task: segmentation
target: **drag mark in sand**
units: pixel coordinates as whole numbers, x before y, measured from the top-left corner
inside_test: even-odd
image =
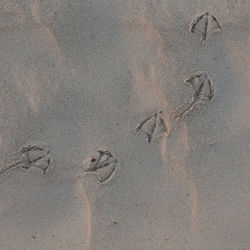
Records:
[[[146,134],[148,143],[150,143],[154,138],[163,134],[167,134],[168,136],[168,129],[165,120],[161,117],[162,111],[155,113],[144,120],[136,127],[136,132],[140,133],[141,132],[145,134]]]
[[[202,73],[192,76],[183,82],[187,84],[193,88],[194,92],[192,99],[188,106],[184,108],[184,110],[179,109],[174,116],[177,122],[178,121],[187,113],[192,110],[195,105],[199,103],[203,103],[205,101],[212,101],[212,100],[214,96],[214,88],[212,83],[207,72],[202,72]]]
[[[87,168],[83,171],[86,173],[95,174],[97,175],[98,183],[102,184],[107,182],[112,179],[113,176],[116,171],[117,167],[117,160],[110,151],[106,150],[98,150],[99,156],[95,156],[87,160]]]
[[[44,146],[29,145],[23,147],[14,154],[16,155],[14,158],[8,165],[0,170],[0,174],[2,174],[12,168],[17,167],[21,167],[27,169],[34,167],[38,168],[43,171],[40,173],[43,175],[47,172],[51,159],[49,150]]]

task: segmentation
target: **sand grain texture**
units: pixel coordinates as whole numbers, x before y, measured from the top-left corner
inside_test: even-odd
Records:
[[[26,145],[46,145],[51,159],[47,170],[47,153],[43,156],[41,168],[31,165],[38,162],[36,156],[25,162],[26,170],[22,165],[0,172],[0,249],[26,250],[31,249],[74,249],[78,250],[123,249],[248,249],[250,244],[250,197],[250,111],[250,73],[249,66],[250,2],[243,0],[193,1],[169,0],[112,0],[108,1],[52,0],[1,0],[0,6],[0,169],[8,166],[17,150]],[[99,160],[98,150],[106,152]]]

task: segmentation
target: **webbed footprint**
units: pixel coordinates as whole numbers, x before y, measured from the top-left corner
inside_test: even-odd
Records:
[[[165,121],[163,117],[162,116],[162,111],[155,113],[144,120],[136,127],[135,131],[139,133],[143,133],[147,136],[147,140],[149,144],[153,139],[158,137],[164,134],[168,134],[168,129]]]
[[[117,169],[117,160],[110,151],[106,150],[98,150],[98,155],[91,158],[87,160],[86,164],[84,171],[87,174],[93,174],[97,175],[98,182],[101,184],[106,183],[112,178],[115,173]]]
[[[43,171],[42,172],[43,176],[47,171],[51,161],[50,152],[43,144],[43,146],[33,145],[26,145],[28,146],[24,146],[19,150],[15,153],[15,156],[9,164],[5,167],[0,170],[0,174],[1,174],[15,167],[21,167],[27,169],[34,167],[38,168]]]
[[[215,16],[207,12],[195,18],[190,22],[189,27],[189,31],[192,33],[196,33],[201,35],[201,41],[204,42],[206,41],[208,33],[211,33],[215,30],[222,30],[222,26],[221,25]]]
[[[197,74],[188,78],[184,82],[193,88],[194,92],[192,99],[188,105],[183,109],[181,108],[177,110],[175,116],[174,114],[174,118],[178,121],[181,118],[186,114],[191,111],[196,104],[205,102],[206,101],[212,101],[212,100],[214,96],[214,88],[212,83],[207,72],[203,72],[198,74]]]

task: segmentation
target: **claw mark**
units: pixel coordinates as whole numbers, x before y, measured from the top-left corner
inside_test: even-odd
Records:
[[[31,168],[29,167],[34,167],[38,168],[42,170],[42,175],[43,175],[47,172],[49,165],[51,161],[50,154],[49,150],[42,146],[29,145],[23,147],[15,153],[16,155],[14,159],[7,166],[0,170],[0,174],[1,174],[14,167],[21,167],[27,169]]]
[[[216,17],[214,15],[210,15],[212,18],[214,22],[215,20],[215,24],[216,23],[218,28],[222,30],[222,26],[221,25],[218,21]]]
[[[116,171],[117,167],[116,168],[117,159],[113,156],[111,152],[107,150],[98,150],[99,156],[97,157],[93,157],[88,161],[88,165],[84,172],[89,173],[97,174],[97,178],[99,183],[102,184],[108,182],[113,176]]]
[[[189,25],[191,34],[192,33],[197,33],[197,32],[201,33],[202,39],[201,38],[202,43],[203,41],[205,42],[207,38],[208,31],[210,27],[211,26],[215,24],[216,28],[222,30],[222,27],[219,22],[215,16],[210,14],[207,12],[197,17],[191,21]]]
[[[191,21],[190,26],[190,32],[194,33],[195,31],[195,27],[203,17],[208,15],[208,13],[206,13],[202,14],[202,15],[197,17],[193,20]]]
[[[137,133],[142,132],[146,134],[148,143],[150,143],[157,135],[158,134],[160,135],[164,133],[168,134],[168,129],[165,120],[161,117],[162,111],[155,113],[140,123],[136,128]]]
[[[184,81],[187,84],[191,85],[191,86],[194,90],[195,91],[193,95],[192,100],[188,106],[182,111],[177,111],[177,115],[175,115],[175,117],[177,121],[183,116],[191,110],[192,110],[194,106],[198,103],[201,103],[205,101],[212,101],[212,100],[214,96],[214,89],[211,81],[209,77],[207,72],[203,72],[201,73],[191,77]]]

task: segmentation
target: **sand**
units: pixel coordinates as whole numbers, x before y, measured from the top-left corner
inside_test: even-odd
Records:
[[[249,62],[250,2],[243,0],[192,1],[174,0],[93,0],[0,0],[0,7],[0,174],[0,249],[12,250],[67,249],[79,250],[120,249],[249,249],[250,243],[250,107]]]

